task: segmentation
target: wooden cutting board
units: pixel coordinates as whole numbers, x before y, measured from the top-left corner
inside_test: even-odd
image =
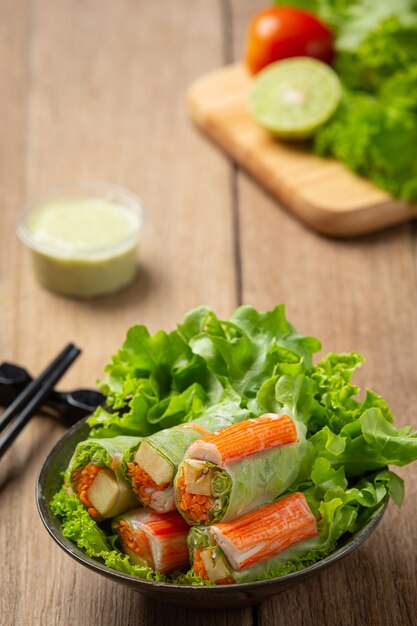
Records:
[[[323,233],[341,237],[367,233],[409,220],[417,216],[417,205],[397,200],[368,181],[357,176],[340,163],[332,159],[323,159],[311,153],[302,145],[282,143],[276,140],[254,122],[246,107],[247,97],[252,79],[241,63],[221,68],[197,80],[189,88],[187,102],[189,114],[197,126],[212,139],[231,157],[274,195],[285,203],[292,212],[315,229]]]

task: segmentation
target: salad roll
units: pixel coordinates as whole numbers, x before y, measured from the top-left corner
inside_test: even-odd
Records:
[[[67,473],[67,484],[76,494],[91,516],[98,521],[108,518],[112,518],[138,505],[138,501],[129,483],[124,476],[123,461],[123,455],[126,451],[136,448],[140,441],[140,437],[118,436],[113,438],[103,439],[89,439],[78,444],[69,465]]]
[[[231,522],[215,524],[209,528],[203,527],[195,527],[189,532],[188,542],[193,570],[202,578],[218,584],[228,584],[238,582],[248,582],[267,577],[269,573],[290,559],[307,554],[318,543],[318,532],[315,518],[310,509],[304,495],[300,493],[292,493],[272,503],[251,512]]]
[[[189,448],[186,457],[179,466],[175,481],[175,492],[177,508],[190,525],[210,525],[217,522],[232,520],[262,505],[274,500],[288,489],[293,483],[301,481],[308,476],[312,458],[311,445],[305,439],[306,428],[285,414],[267,414],[229,426],[219,432],[215,432],[192,443]]]
[[[128,512],[113,521],[112,527],[119,536],[123,552],[127,553],[135,564],[148,566],[160,573],[167,573],[189,565],[189,553],[187,543],[189,527],[182,517],[175,511],[159,514],[147,508],[140,508]]]
[[[142,504],[160,513],[172,511],[176,508],[174,495],[173,480],[179,464],[183,459],[187,449],[192,442],[210,433],[221,429],[233,423],[242,416],[236,418],[215,415],[201,418],[183,425],[163,430],[143,439],[135,450],[131,450],[125,457],[125,462],[127,467],[126,474],[136,495]]]

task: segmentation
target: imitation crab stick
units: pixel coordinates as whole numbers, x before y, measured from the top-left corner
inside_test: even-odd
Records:
[[[113,521],[112,527],[118,533],[123,550],[131,559],[136,564],[148,566],[161,573],[167,573],[186,566],[189,562],[189,556],[187,544],[187,538],[189,527],[177,511],[159,514],[147,508],[130,511]]]
[[[198,439],[232,424],[238,419],[243,419],[244,412],[235,417],[225,417],[217,415],[201,418],[178,427],[163,430],[142,440],[136,449],[132,451],[126,460],[127,464],[127,477],[135,493],[142,504],[158,512],[168,512],[175,509],[173,482],[176,471],[189,445]]]
[[[296,426],[293,420],[288,415],[266,414],[254,419],[249,419],[241,423],[232,425],[221,431],[215,432],[191,444],[187,454],[194,458],[209,461],[216,464],[232,463],[246,456],[260,452],[266,449],[297,442],[298,438]]]
[[[139,501],[133,492],[129,483],[124,477],[123,462],[123,455],[127,450],[137,447],[140,439],[136,437],[119,436],[109,439],[89,439],[78,444],[69,465],[67,475],[67,482],[72,490],[76,493],[92,517],[99,521],[106,518],[112,518],[137,505]]]
[[[278,564],[307,552],[314,544],[318,535],[316,521],[303,494],[298,492],[283,497],[277,501],[255,510],[231,522],[217,524],[207,528],[194,528],[190,533],[188,541],[193,568],[198,575],[217,584],[226,584],[242,580],[250,580],[269,570]]]
[[[296,481],[302,480],[308,475],[311,459],[311,446],[305,439],[305,426],[297,423],[288,414],[266,414],[225,428],[193,442],[188,449],[186,458],[179,466],[175,481],[175,493],[177,508],[189,523],[209,525],[222,521],[229,521],[275,499],[284,492]]]

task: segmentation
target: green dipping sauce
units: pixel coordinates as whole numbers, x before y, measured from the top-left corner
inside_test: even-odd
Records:
[[[136,210],[132,201],[133,196],[129,194],[131,202],[127,205],[113,197],[75,196],[63,197],[39,203],[25,217],[18,230],[19,237],[31,248],[35,272],[40,282],[50,290],[64,295],[87,298],[117,291],[130,283],[136,274],[138,237],[142,226],[142,215],[139,201]]]

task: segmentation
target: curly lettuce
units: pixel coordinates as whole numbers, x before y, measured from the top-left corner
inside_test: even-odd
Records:
[[[100,407],[88,420],[92,430],[91,435],[99,438],[120,435],[147,436],[157,431],[220,412],[224,417],[247,413],[248,401],[254,397],[260,385],[277,371],[293,371],[295,366],[304,369],[311,366],[313,353],[321,348],[319,340],[298,334],[286,319],[284,305],[279,305],[269,312],[261,313],[248,306],[239,307],[228,321],[219,320],[213,311],[206,307],[197,308],[187,314],[177,330],[167,333],[159,331],[152,337],[144,326],[134,326],[128,332],[124,343],[105,368],[107,376],[98,383],[100,388],[107,398],[107,408]]]

